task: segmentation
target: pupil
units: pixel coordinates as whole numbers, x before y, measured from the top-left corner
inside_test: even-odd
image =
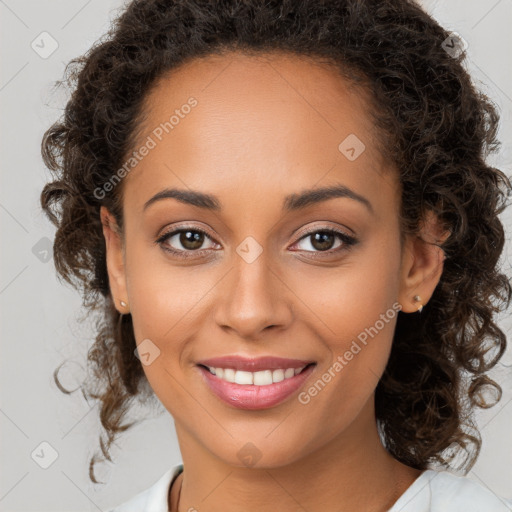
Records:
[[[203,242],[203,234],[198,232],[190,231],[183,231],[180,236],[180,242],[182,246],[191,250],[200,248]]]
[[[332,233],[324,232],[320,232],[313,235],[313,240],[312,244],[315,249],[322,250],[327,250],[332,247],[334,235]]]

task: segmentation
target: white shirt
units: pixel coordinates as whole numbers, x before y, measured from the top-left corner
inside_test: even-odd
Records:
[[[512,512],[512,499],[506,499],[498,497],[484,485],[465,477],[457,476],[447,471],[425,470],[408,488],[388,512]],[[151,486],[108,512],[168,512],[168,492],[174,480],[183,470],[183,464],[178,464],[167,471]]]

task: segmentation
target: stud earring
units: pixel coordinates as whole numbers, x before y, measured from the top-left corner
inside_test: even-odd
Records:
[[[126,307],[127,306],[126,301],[125,303],[122,299],[120,302],[120,303],[122,307]]]
[[[420,302],[421,301],[421,297],[419,295],[415,295],[414,297],[414,301],[416,302]],[[418,307],[418,312],[422,313],[421,312],[423,308],[423,305],[420,303]]]

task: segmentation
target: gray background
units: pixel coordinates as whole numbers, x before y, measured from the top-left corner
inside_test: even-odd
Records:
[[[43,133],[59,116],[66,97],[51,91],[52,83],[62,77],[65,63],[84,52],[109,27],[109,21],[123,4],[120,0],[0,0],[1,74],[0,78],[1,126],[1,157],[0,219],[2,246],[0,285],[1,340],[0,403],[1,452],[0,511],[82,511],[105,510],[149,486],[171,466],[181,461],[172,419],[168,414],[147,413],[147,419],[122,437],[112,451],[115,465],[107,463],[97,467],[99,478],[109,484],[93,486],[88,479],[88,459],[97,448],[99,425],[97,406],[90,407],[80,394],[65,396],[54,386],[52,371],[65,359],[73,360],[62,374],[66,385],[73,386],[82,372],[93,326],[75,321],[82,311],[80,297],[74,290],[58,282],[51,259],[45,262],[45,251],[50,250],[54,231],[39,209],[39,195],[48,175],[40,159],[40,143]],[[475,80],[499,107],[502,116],[500,134],[503,145],[500,155],[491,161],[511,175],[512,95],[512,73],[510,64],[512,0],[452,0],[445,2],[425,1],[424,5],[446,28],[458,32],[468,42],[469,68]],[[493,374],[504,387],[503,399],[496,407],[477,413],[483,439],[482,454],[469,477],[481,482],[500,495],[512,499],[512,446],[510,425],[512,418],[512,349],[508,351],[503,361]],[[44,59],[30,45],[45,30],[58,44],[56,51]],[[512,218],[510,210],[503,219],[507,227],[507,245],[504,263],[510,273]],[[34,462],[50,462],[51,449],[39,445],[47,441],[59,455],[47,470]],[[511,338],[512,328],[510,318],[502,318],[501,325]],[[51,49],[52,41],[45,35],[47,39],[43,51]]]

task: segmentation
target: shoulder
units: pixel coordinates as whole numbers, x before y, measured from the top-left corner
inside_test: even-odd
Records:
[[[183,470],[183,465],[179,464],[167,470],[157,481],[150,486],[116,507],[108,510],[107,512],[168,512],[168,494],[170,486],[175,479]]]
[[[433,471],[434,475],[431,481],[432,495],[432,511],[441,510],[459,510],[466,512],[480,511],[485,510],[491,512],[508,512],[512,511],[512,501],[499,497],[484,484],[466,477],[458,476],[446,471]]]
[[[483,484],[464,476],[458,476],[447,471],[428,470],[423,472],[394,505],[389,512],[512,512],[512,500],[508,500],[498,496]]]

